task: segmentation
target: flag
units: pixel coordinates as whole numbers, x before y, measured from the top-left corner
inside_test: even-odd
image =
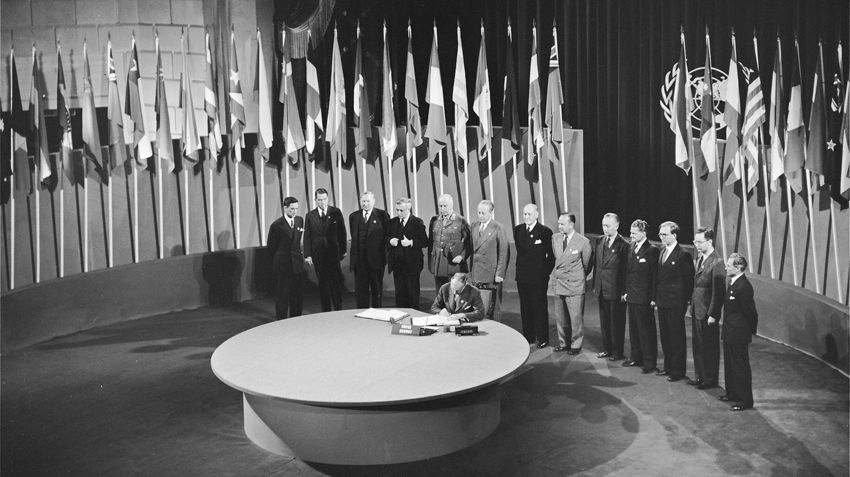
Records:
[[[231,29],[231,46],[229,82],[229,94],[230,100],[229,104],[230,114],[230,131],[231,135],[230,146],[232,148],[242,146],[242,136],[245,126],[245,114],[243,98],[241,87],[241,82],[238,69],[237,50],[234,31]]]
[[[124,138],[123,119],[117,81],[117,77],[112,50],[111,39],[108,39],[107,46],[108,107],[107,114],[109,125],[108,133],[109,157],[109,165],[110,169],[109,173],[120,165],[124,164],[127,158],[126,146]]]
[[[153,155],[151,143],[145,132],[142,92],[140,80],[140,70],[136,45],[135,38],[133,35],[132,42],[132,51],[127,76],[127,84],[125,94],[125,108],[124,113],[129,116],[133,123],[133,147],[137,149],[138,153],[137,158],[137,165],[141,167],[147,167],[147,161],[145,160]]]
[[[680,37],[681,48],[679,60],[675,67],[675,76],[676,80],[673,98],[671,122],[671,129],[675,135],[675,164],[686,172],[690,171],[694,156],[693,151],[690,113],[692,105],[691,87],[686,58],[684,31],[682,31]]]
[[[466,170],[466,166],[468,158],[466,131],[466,126],[469,116],[465,69],[460,28],[458,20],[457,35],[458,43],[452,97],[454,108],[455,121],[454,134],[455,151],[457,158],[457,162],[461,166],[461,170]]]
[[[9,138],[15,144],[12,153],[10,169],[14,176],[15,190],[30,193],[32,189],[32,180],[29,163],[27,139],[29,135],[29,117],[23,110],[15,59],[13,47],[10,51],[10,71],[11,79],[9,83],[10,120],[6,127],[11,129]]]
[[[517,75],[516,68],[514,64],[514,55],[513,51],[510,25],[508,25],[508,36],[506,66],[504,82],[504,94],[501,139],[501,160],[499,165],[506,164],[513,159],[520,150],[520,140],[521,136],[518,109],[517,86]],[[494,169],[499,166],[494,164]]]
[[[713,85],[711,73],[711,54],[708,30],[706,30],[706,54],[703,79],[701,86],[700,141],[700,148],[702,152],[702,161],[699,157],[695,156],[695,168],[700,178],[705,179],[709,173],[716,170],[717,153],[716,148],[716,132],[714,110],[714,106]]]
[[[426,101],[429,105],[428,119],[425,133],[425,137],[429,138],[428,153],[429,157],[432,161],[437,157],[439,152],[444,148],[448,141],[448,137],[445,118],[444,99],[438,54],[437,35],[436,23],[434,23],[433,32],[433,37],[429,69],[426,92]],[[444,167],[446,173],[448,169]]]
[[[839,192],[847,199],[850,199],[850,80],[845,85],[843,109],[843,121],[842,121],[840,138],[842,145],[841,167]]]
[[[741,129],[741,104],[739,80],[739,69],[735,36],[733,31],[732,38],[732,49],[727,77],[724,90],[724,117],[726,124],[726,144],[724,156],[724,166],[723,176],[726,184],[731,184],[741,179],[742,175],[743,160],[741,161],[740,141]]]
[[[558,146],[562,144],[564,140],[563,128],[562,109],[564,103],[563,90],[560,78],[559,63],[557,45],[557,34],[555,26],[553,24],[553,44],[550,50],[549,69],[547,83],[547,93],[545,119],[549,132],[549,142],[553,150],[550,158],[554,159],[560,154],[560,150]]]
[[[785,156],[785,175],[793,190],[798,193],[803,190],[802,175],[804,163],[805,131],[803,120],[802,93],[801,70],[799,56],[799,44],[795,37],[795,54],[792,60],[792,69],[791,88],[788,103],[788,117],[786,127]]]
[[[67,102],[67,92],[63,66],[61,56],[61,45],[57,45],[57,107],[56,107],[61,150],[60,155],[65,175],[66,175],[71,183],[76,183],[77,179],[84,176],[84,170],[75,170],[76,163],[73,159],[73,148],[70,111]]]
[[[783,85],[784,79],[781,56],[781,39],[777,36],[777,44],[772,77],[770,105],[770,134],[771,138],[770,159],[770,179],[771,189],[776,192],[779,178],[785,173],[784,169],[785,165],[783,157],[785,126],[785,110],[782,103],[783,93]]]
[[[189,72],[190,71],[187,60],[187,51],[183,42],[181,34],[181,45],[183,61],[183,71],[182,73],[180,106],[183,112],[182,119],[183,156],[193,162],[198,162],[198,152],[202,147],[199,131],[197,125],[193,98],[192,93],[192,81]]]
[[[489,76],[486,53],[484,26],[482,19],[481,28],[481,41],[479,50],[474,99],[473,104],[473,110],[479,118],[479,125],[476,129],[477,135],[478,151],[480,158],[486,155],[491,151],[492,147],[493,126],[490,95],[490,89]]]
[[[329,93],[329,101],[326,131],[326,140],[330,145],[332,156],[338,156],[342,165],[350,168],[351,164],[347,159],[346,132],[347,134],[346,109],[345,85],[338,39],[338,31],[335,25],[332,49],[331,79]]]
[[[83,155],[85,159],[92,162],[96,170],[105,170],[105,164],[102,157],[101,144],[94,101],[94,97],[89,62],[87,54],[87,44],[84,43],[83,51],[84,63],[84,85],[82,111],[82,125]],[[86,163],[83,167],[88,168]]]
[[[305,147],[305,141],[302,128],[300,113],[297,104],[292,76],[292,67],[291,62],[287,57],[287,51],[284,47],[281,66],[281,80],[280,91],[278,100],[283,104],[283,117],[282,122],[285,147],[285,153],[291,165],[297,166],[299,162],[299,156],[292,154]]]
[[[156,82],[156,99],[155,103],[156,125],[156,133],[157,153],[160,160],[166,161],[166,172],[170,173],[174,170],[175,164],[173,157],[173,146],[171,132],[164,73],[162,65],[158,34],[155,39],[156,60],[157,62],[156,73],[157,77]]]
[[[810,184],[810,193],[815,193],[822,183],[826,170],[825,163],[827,135],[823,56],[821,41],[818,45],[818,56],[813,83],[812,102],[810,113],[807,148],[806,153],[806,167],[812,174],[812,184]]]
[[[382,155],[390,161],[392,160],[397,144],[395,116],[393,105],[393,87],[392,74],[388,51],[386,23],[384,23],[383,74],[382,111],[382,124],[380,130],[380,135]]]
[[[542,147],[545,143],[542,124],[541,102],[540,81],[539,77],[537,35],[536,23],[533,29],[532,50],[530,63],[529,78],[528,108],[529,124],[529,130],[535,149]],[[529,152],[528,159],[530,165],[534,156]]]
[[[205,34],[205,49],[206,69],[204,95],[204,108],[207,118],[207,130],[209,155],[208,159],[210,166],[215,168],[219,152],[222,148],[221,130],[217,107],[218,91],[217,73],[211,50],[210,36],[207,31]]]
[[[45,96],[40,90],[41,84],[35,45],[33,45],[32,52],[32,61],[33,65],[30,101],[29,106],[29,121],[31,134],[30,138],[35,147],[36,152],[34,159],[37,168],[39,181],[45,183],[52,175],[49,158],[49,145],[47,137],[47,131],[44,112],[45,106],[43,101]]]
[[[747,75],[747,91],[744,121],[742,130],[743,134],[743,153],[748,165],[748,189],[752,189],[757,184],[759,176],[757,170],[759,166],[759,150],[758,137],[761,126],[766,122],[766,113],[759,71],[755,69],[744,70]],[[754,35],[754,48],[757,56],[757,41]]]
[[[370,110],[369,109],[368,94],[366,89],[362,61],[362,48],[360,34],[360,28],[358,22],[357,31],[355,65],[354,77],[355,81],[353,96],[355,127],[354,125],[355,150],[355,158],[360,158],[369,160],[368,153],[368,140],[371,136]]]
[[[839,42],[836,51],[835,71],[830,90],[830,100],[827,112],[828,135],[826,157],[826,171],[825,182],[829,184],[831,196],[843,209],[847,208],[848,202],[846,198],[841,195],[840,187],[841,179],[841,157],[842,153],[841,140],[841,124],[843,93],[843,72],[841,66],[842,46]]]
[[[415,76],[415,71],[412,50],[412,34],[410,24],[408,21],[408,44],[405,77],[405,96],[407,116],[406,121],[406,141],[411,150],[422,144],[422,131],[419,110],[418,94]],[[411,164],[411,170],[414,170],[416,165]]]
[[[306,137],[305,139],[307,152],[312,155],[315,149],[317,130],[323,130],[321,104],[317,70],[307,54],[306,59],[306,78],[307,82],[305,112],[307,118],[306,125]]]
[[[271,102],[268,79],[261,39],[260,29],[257,27],[257,50],[255,74],[253,90],[255,100],[258,104],[258,128],[257,141],[258,152],[265,162],[269,162],[269,150],[272,145],[273,137],[271,107]],[[284,118],[286,118],[285,111]]]

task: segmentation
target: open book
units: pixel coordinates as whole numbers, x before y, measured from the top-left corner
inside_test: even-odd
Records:
[[[400,310],[394,309],[380,309],[370,308],[354,315],[357,317],[365,318],[394,323],[410,315],[409,314]]]
[[[460,325],[460,321],[456,319],[450,319],[449,317],[438,315],[411,317],[411,324],[415,326],[455,326]]]

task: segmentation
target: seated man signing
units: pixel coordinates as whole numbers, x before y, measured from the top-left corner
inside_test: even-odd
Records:
[[[454,274],[449,283],[443,284],[440,288],[429,312],[464,322],[472,322],[481,320],[484,315],[484,305],[479,290],[473,286],[467,284],[467,273],[458,272]]]

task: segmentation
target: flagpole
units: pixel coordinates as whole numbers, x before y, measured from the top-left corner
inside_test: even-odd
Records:
[[[259,226],[260,228],[259,237],[260,247],[265,245],[264,235],[265,231],[265,219],[266,215],[265,198],[265,188],[264,177],[265,161],[261,155],[257,154],[255,163],[259,162],[260,200],[260,210]],[[287,172],[287,183],[288,181],[288,170]],[[287,189],[287,196],[289,192]]]
[[[776,279],[773,245],[771,220],[769,188],[769,177],[767,167],[767,158],[764,158],[761,163],[763,178],[763,197],[765,205],[765,222],[767,230],[768,255],[771,279]],[[755,61],[759,76],[761,71],[759,59],[757,37],[754,30],[753,38],[754,54]],[[757,131],[757,162],[761,152],[760,144],[763,144],[763,131],[765,120]]]
[[[387,210],[391,210],[394,206],[394,196],[393,179],[392,162],[392,158],[393,152],[387,158],[387,162],[389,189],[389,196],[390,200],[388,205],[387,203]]]
[[[695,157],[693,147],[693,140],[688,140],[686,146],[688,150],[688,156],[691,161],[692,191],[693,203],[695,210],[695,219],[697,228],[701,227],[701,221],[699,200],[699,196],[697,186],[696,172],[694,168]],[[684,81],[687,81],[687,88],[691,88],[690,73],[682,65],[678,65],[678,74],[682,74],[686,75]],[[682,27],[681,34],[681,42],[685,65],[687,65],[687,60],[686,47],[684,39],[684,32]],[[692,126],[690,116],[690,112],[688,112],[686,120],[686,126],[690,134]],[[716,162],[716,154],[715,159]],[[718,179],[719,180],[719,172]]]
[[[163,174],[161,162],[162,158],[157,150],[157,160],[156,171],[158,182],[157,181],[158,191],[157,189],[158,197],[157,203],[158,213],[158,220],[159,258],[164,259],[164,234],[163,230],[164,224],[163,215],[164,211],[163,202],[163,179],[162,174]]]
[[[316,188],[316,175],[315,158],[311,153],[312,158],[311,163],[311,183],[313,187],[314,191]],[[315,200],[315,194],[312,194],[313,198],[312,199],[312,208],[316,208],[317,206]]]
[[[494,190],[493,181],[493,174],[494,172],[492,167],[492,163],[491,150],[488,149],[485,154],[486,154],[488,171],[488,176],[489,192],[488,197],[491,201],[493,198],[493,188]]]
[[[464,204],[465,204],[464,208],[466,213],[468,219],[471,213],[469,193],[469,179],[468,181],[469,172],[468,170],[470,161],[467,159],[464,169],[465,173],[464,174],[465,200]],[[458,158],[462,160],[459,156]]]
[[[444,172],[443,155],[443,151],[441,148],[438,154],[439,165],[440,177],[439,185],[440,191],[440,195],[444,195],[444,185],[443,176]]]
[[[65,229],[64,212],[65,208],[64,193],[65,185],[63,175],[64,177],[64,162],[61,156],[64,153],[60,151],[59,162],[60,163],[59,168],[58,180],[60,181],[59,193],[60,197],[60,202],[59,207],[60,211],[59,226],[60,241],[59,246],[59,278],[63,278],[65,269],[64,266],[65,251],[64,250],[65,246],[64,233]]]
[[[9,282],[9,289],[14,291],[15,285],[15,200],[15,193],[16,191],[14,174],[10,182],[10,198],[9,202],[10,212],[10,248],[9,263],[10,267]],[[16,138],[17,130],[13,127],[10,133],[10,152],[11,168],[14,173],[15,167],[15,158]],[[12,53],[10,52],[9,84],[10,86],[10,103],[14,100],[11,93],[12,89],[12,60],[11,62]],[[11,103],[10,105],[10,111],[12,110]]]
[[[840,269],[840,263],[837,245],[836,220],[834,205],[834,201],[830,199],[830,213],[831,231],[833,247],[833,251],[835,267],[837,290],[837,294],[836,296],[838,301],[843,301],[842,296],[844,292],[844,288],[842,284],[842,279]]]
[[[235,151],[235,157],[236,161],[234,165],[235,199],[235,229],[234,233],[237,250],[241,247],[240,220],[241,215],[240,210],[240,194],[239,169],[242,159],[242,143],[243,141],[241,136],[236,138]]]
[[[539,186],[539,198],[540,204],[539,208],[540,216],[540,223],[545,225],[544,212],[544,186],[542,162],[542,146],[536,146],[537,154],[537,163]]]
[[[567,181],[565,161],[566,161],[563,142],[559,143],[559,148],[561,159],[561,169],[563,185],[564,211],[565,212],[569,212],[568,200],[567,185]]]
[[[415,214],[419,216],[418,184],[418,169],[416,148],[410,146],[408,137],[408,146],[411,148],[412,166],[411,168],[413,173],[414,197]]]
[[[208,209],[209,243],[209,251],[214,253],[215,249],[214,222],[214,196],[213,192],[214,186],[215,162],[209,170],[208,185]],[[210,139],[208,135],[208,152],[209,156],[206,160],[210,161],[216,161],[210,147]]]
[[[40,194],[39,194],[41,187],[40,174],[40,161],[36,159],[36,163],[39,165],[35,167],[34,173],[35,202],[36,226],[35,224],[36,264],[35,275],[34,279],[35,283],[40,283],[40,265],[41,259],[40,238],[41,237],[40,230]],[[38,150],[35,154],[39,154]]]
[[[361,158],[363,172],[362,173],[363,180],[364,190],[368,190],[366,168],[367,162],[365,158]],[[368,149],[366,153],[368,156]]]
[[[748,208],[748,184],[747,179],[748,177],[746,169],[748,166],[744,162],[742,154],[736,154],[736,158],[739,164],[739,169],[742,175],[741,177],[742,191],[743,211],[745,227],[746,240],[748,253],[752,261],[753,253]],[[748,265],[749,269],[753,267]],[[724,258],[728,258],[727,254]]]
[[[814,228],[815,227],[812,195],[811,191],[812,183],[811,171],[806,168],[806,191],[808,206],[808,213],[810,237],[812,244],[812,259],[815,281],[815,288],[817,293],[822,293],[820,283],[817,252],[816,245],[816,240]],[[805,147],[803,151],[804,157],[804,162],[805,164],[807,153]]]
[[[139,233],[138,220],[139,216],[138,205],[138,177],[139,171],[135,166],[132,171],[133,183],[133,245],[133,255],[134,263],[138,263],[139,259],[139,246],[138,242],[139,238],[138,231]],[[138,156],[138,148],[136,153]]]
[[[342,195],[342,155],[338,153],[337,157],[338,161],[337,162],[338,166],[337,167],[338,180],[337,181],[338,197],[337,199],[340,210],[342,211],[344,202]],[[346,131],[343,127],[343,135]]]
[[[285,163],[285,186],[286,196],[290,196],[290,164],[287,156],[286,155],[283,159]]]
[[[184,186],[184,219],[185,241],[184,255],[189,255],[190,243],[189,237],[190,235],[189,222],[189,168],[185,166],[187,162],[184,157],[184,168],[183,172]]]
[[[519,208],[518,185],[518,178],[517,180],[519,166],[517,160],[518,158],[521,163],[522,159],[518,152],[515,152],[511,159],[514,161],[513,170],[513,174],[514,210],[514,214],[515,222],[519,224]]]
[[[88,272],[89,268],[89,212],[88,189],[88,164],[84,162],[83,172],[84,212],[84,221],[83,219],[84,233],[83,260],[83,272]],[[85,156],[82,161],[86,161]]]

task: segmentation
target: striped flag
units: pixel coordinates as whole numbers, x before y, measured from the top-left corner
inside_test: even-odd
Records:
[[[34,160],[35,160],[38,173],[37,177],[43,183],[47,181],[52,175],[49,158],[49,145],[47,137],[47,131],[44,112],[45,108],[44,101],[45,96],[40,89],[41,84],[35,45],[33,43],[32,52],[32,76],[31,91],[29,107],[29,122],[31,134],[31,142],[35,145],[36,151]]]
[[[743,134],[743,153],[748,165],[748,189],[752,189],[757,184],[759,176],[757,172],[759,153],[758,134],[761,127],[766,122],[766,113],[759,71],[755,68],[750,70],[744,69],[748,82],[744,121],[742,130]],[[757,55],[757,42],[754,35],[754,45]]]
[[[323,130],[323,125],[319,85],[317,70],[313,63],[311,62],[308,54],[306,57],[306,78],[307,82],[305,112],[307,118],[306,125],[306,136],[305,141],[307,152],[313,154],[315,147],[317,130]]]
[[[187,59],[187,50],[181,33],[181,44],[183,63],[183,71],[181,77],[181,84],[180,107],[183,111],[181,124],[183,156],[193,162],[197,162],[198,158],[198,152],[202,146],[195,116],[195,111],[191,87],[192,83],[189,71]]]
[[[412,34],[410,24],[408,21],[408,44],[405,75],[405,98],[407,115],[406,120],[406,141],[411,150],[422,144],[422,130],[419,109],[418,94],[412,50]],[[411,163],[411,171],[416,166]]]
[[[428,119],[424,137],[429,138],[428,154],[430,159],[434,160],[438,157],[438,153],[446,146],[448,139],[445,116],[444,99],[438,54],[437,33],[436,25],[434,22],[433,37],[426,93],[426,101],[429,105]],[[443,170],[447,172],[447,167]]]
[[[368,95],[366,88],[362,62],[362,44],[360,34],[360,28],[358,22],[357,31],[355,66],[354,74],[355,82],[353,95],[354,107],[353,109],[355,122],[354,130],[355,146],[355,157],[369,160],[368,153],[368,139],[371,138],[371,130],[370,113]]]
[[[454,132],[454,142],[457,161],[462,170],[466,170],[466,166],[468,159],[466,128],[469,117],[469,110],[466,83],[466,77],[460,27],[458,19],[457,34],[457,38],[458,42],[454,80],[452,94],[452,99],[454,106],[455,123]]]
[[[529,127],[529,133],[532,137],[535,148],[541,148],[545,143],[542,121],[540,83],[538,61],[538,48],[536,22],[533,28],[532,48],[529,73],[528,114],[530,120]],[[530,165],[534,156],[529,152],[528,159]]]
[[[795,54],[792,60],[792,69],[791,88],[788,103],[788,117],[786,126],[785,157],[785,174],[793,190],[798,193],[803,190],[802,174],[804,165],[805,129],[803,121],[802,88],[798,38],[795,38]]]
[[[245,112],[237,59],[237,47],[235,39],[235,33],[231,29],[231,47],[229,81],[229,87],[230,131],[231,135],[230,148],[241,147],[242,143],[242,136],[245,126]]]
[[[550,50],[549,69],[547,84],[547,89],[546,110],[545,114],[546,122],[549,132],[549,141],[554,153],[550,155],[551,160],[559,157],[560,151],[558,146],[564,142],[562,110],[564,102],[563,90],[560,77],[559,64],[557,45],[557,31],[553,24],[553,44]]]
[[[257,27],[256,39],[257,50],[255,74],[253,90],[254,98],[258,105],[258,124],[257,145],[259,154],[265,162],[269,162],[269,150],[272,146],[273,136],[271,108],[271,102],[268,79],[263,50],[260,29]]]
[[[220,121],[219,120],[217,103],[218,99],[218,90],[217,73],[211,49],[210,36],[208,32],[205,32],[205,49],[206,69],[204,95],[204,108],[207,118],[207,129],[209,156],[208,159],[210,167],[215,169],[218,155],[224,145],[222,143]]]
[[[822,183],[826,170],[825,166],[827,145],[827,132],[824,77],[824,71],[822,45],[819,40],[818,47],[818,56],[813,83],[813,94],[810,114],[807,146],[806,153],[806,169],[810,170],[813,176],[809,193],[815,193]]]
[[[107,45],[108,97],[108,112],[107,114],[109,125],[108,133],[109,161],[110,172],[119,166],[124,164],[127,158],[126,143],[125,145],[123,118],[117,81],[117,73],[115,67],[111,39],[108,39]]]
[[[75,170],[76,165],[73,156],[72,150],[73,148],[70,111],[67,102],[66,84],[65,80],[64,69],[61,57],[61,45],[57,45],[57,107],[58,131],[60,136],[61,152],[61,160],[63,165],[64,173],[72,184],[76,183],[78,179],[84,177],[84,170]]]
[[[155,39],[156,61],[157,61],[156,72],[157,77],[156,82],[156,100],[155,104],[157,153],[160,161],[164,160],[166,163],[166,172],[171,173],[175,167],[175,163],[173,157],[173,146],[171,132],[169,112],[168,108],[164,72],[162,64],[158,34]]]
[[[711,73],[711,55],[709,34],[706,28],[706,54],[703,81],[701,85],[700,146],[702,153],[702,158],[695,156],[695,168],[700,178],[704,179],[712,172],[716,171],[717,151],[717,142],[714,111],[714,106],[713,85]]]
[[[347,131],[346,110],[345,85],[338,39],[338,32],[335,24],[334,31],[334,38],[332,48],[331,80],[330,85],[328,113],[326,131],[326,140],[330,145],[332,156],[338,156],[343,166],[350,168],[352,163],[347,160],[347,154],[346,135]]]
[[[384,39],[382,75],[383,79],[382,106],[382,122],[380,130],[380,135],[382,155],[391,161],[395,152],[397,145],[395,115],[393,105],[393,82],[387,40],[387,32],[386,23],[384,23],[383,31]]]
[[[476,129],[477,134],[478,148],[479,156],[483,157],[491,151],[493,131],[492,110],[490,95],[490,86],[486,52],[484,27],[482,19],[481,28],[481,41],[479,50],[475,89],[475,94],[473,104],[473,110],[479,118],[479,125]],[[493,162],[498,165],[498,160]]]
[[[835,72],[830,90],[830,100],[827,112],[828,134],[826,157],[826,175],[825,180],[830,186],[831,197],[838,203],[842,210],[848,208],[848,201],[840,192],[842,156],[841,137],[842,103],[843,99],[844,74],[841,61],[842,55],[842,46],[840,41],[836,48]]]
[[[686,172],[690,171],[694,156],[693,151],[690,113],[692,105],[691,87],[686,58],[684,31],[680,35],[680,58],[675,67],[675,76],[676,80],[672,105],[671,128],[675,135],[675,164]]]
[[[503,109],[501,139],[501,161],[499,165],[494,165],[494,169],[502,164],[507,164],[514,159],[516,155],[520,150],[520,140],[521,136],[518,109],[517,86],[517,74],[514,59],[511,30],[510,24],[508,24],[506,69],[505,68]]]
[[[769,115],[770,121],[770,134],[771,138],[770,159],[770,182],[772,191],[776,191],[778,187],[778,180],[785,173],[784,169],[785,163],[783,158],[785,126],[785,111],[782,100],[783,96],[783,85],[784,81],[781,54],[781,40],[777,34],[776,54],[775,55],[771,86],[770,111]]]
[[[740,159],[741,129],[741,104],[739,80],[739,67],[737,59],[737,53],[735,36],[733,31],[732,38],[732,49],[727,77],[724,90],[724,117],[726,124],[726,146],[724,156],[725,167],[723,173],[725,184],[731,184],[741,179],[743,163]]]
[[[287,57],[287,52],[285,48],[282,58],[282,64],[280,92],[278,100],[283,104],[283,117],[282,122],[285,147],[285,153],[291,165],[297,166],[299,161],[297,154],[292,154],[305,147],[305,142],[301,122],[301,118],[297,103],[292,75],[292,67],[291,62]]]
[[[137,148],[138,154],[136,159],[138,167],[147,167],[147,161],[145,160],[153,155],[151,141],[146,135],[143,106],[142,92],[140,78],[140,70],[135,37],[133,34],[132,41],[132,49],[129,67],[127,74],[127,84],[125,92],[125,106],[124,114],[130,117],[133,124],[133,147]]]
[[[846,198],[850,198],[850,80],[845,85],[843,109],[843,118],[840,137],[842,144],[842,148],[840,181],[839,192]]]
[[[102,156],[101,147],[101,143],[97,121],[90,67],[87,52],[87,43],[84,42],[83,50],[84,66],[84,83],[82,113],[82,125],[83,155],[85,159],[92,162],[96,170],[104,170],[105,166]],[[83,167],[88,170],[87,163]]]

